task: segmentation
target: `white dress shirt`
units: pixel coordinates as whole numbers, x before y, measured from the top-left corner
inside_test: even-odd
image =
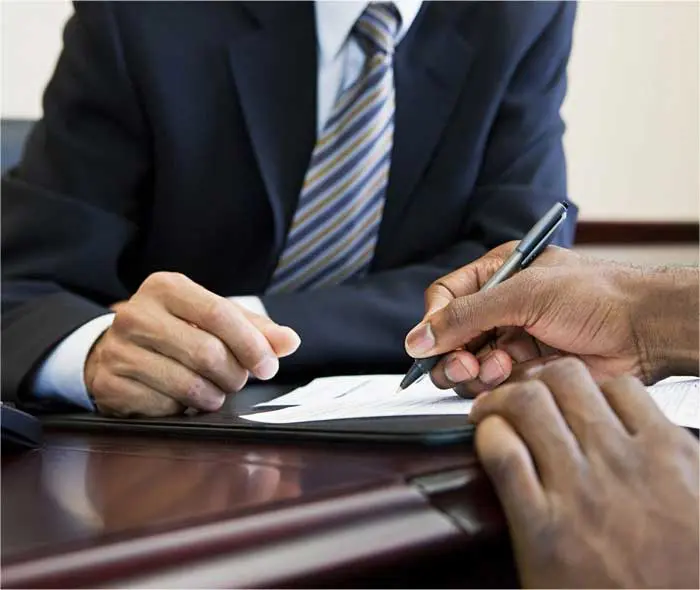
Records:
[[[350,33],[356,21],[369,2],[357,1],[320,0],[315,3],[316,30],[318,58],[317,97],[317,133],[321,131],[339,94],[354,82],[360,74],[365,60],[365,52]],[[115,314],[106,314],[87,322],[69,335],[51,352],[38,371],[32,389],[36,397],[45,399],[52,398],[70,402],[85,409],[94,410],[84,382],[84,368],[87,357],[94,343],[112,323]],[[401,16],[402,23],[397,42],[403,38],[414,21],[422,3],[420,0],[393,0]],[[268,315],[260,298],[255,296],[234,296],[229,298],[248,310],[264,315]]]

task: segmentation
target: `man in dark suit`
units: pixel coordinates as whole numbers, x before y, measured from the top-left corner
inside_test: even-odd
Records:
[[[284,373],[331,373],[404,369],[403,336],[423,314],[422,290],[437,277],[476,258],[497,244],[521,237],[555,201],[567,197],[560,114],[575,8],[572,3],[420,2],[413,0],[386,4],[281,2],[79,3],[66,28],[63,52],[44,98],[44,115],[29,139],[21,164],[3,179],[3,395],[23,399],[56,397],[112,414],[170,414],[186,408],[217,409],[227,393],[241,388],[250,374],[264,380],[276,374],[282,356]],[[567,246],[573,237],[573,217],[557,241]]]

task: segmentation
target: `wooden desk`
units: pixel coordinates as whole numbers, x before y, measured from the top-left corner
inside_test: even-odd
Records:
[[[48,431],[44,449],[2,459],[2,586],[7,587],[327,587],[423,587],[512,586],[517,584],[500,507],[469,448],[437,449],[357,446],[346,444],[261,444],[119,435],[96,435]],[[410,481],[414,478],[456,469],[451,490],[439,492],[440,485],[427,484],[430,498]]]

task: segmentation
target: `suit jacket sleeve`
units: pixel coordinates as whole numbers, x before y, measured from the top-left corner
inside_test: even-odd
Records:
[[[562,142],[564,126],[559,113],[566,89],[566,68],[570,51],[575,5],[564,1],[521,60],[511,78],[492,129],[475,191],[469,198],[469,212],[461,232],[463,239],[438,256],[412,266],[372,273],[364,278],[339,286],[306,292],[265,296],[262,300],[272,319],[297,329],[302,338],[302,345],[295,355],[284,360],[283,369],[294,373],[312,365],[325,373],[361,370],[404,370],[410,361],[403,351],[404,335],[423,315],[423,291],[438,277],[481,256],[490,249],[506,241],[521,238],[553,203],[566,197],[566,173]],[[555,243],[567,246],[572,244],[576,214],[572,207],[567,224],[556,236]],[[395,236],[397,240],[411,240],[410,236]]]
[[[148,175],[149,156],[143,152],[148,142],[136,100],[125,71],[113,18],[107,3],[76,3],[76,14],[67,24],[64,37],[64,50],[44,97],[44,118],[36,126],[28,140],[21,165],[2,179],[3,210],[2,225],[3,286],[2,291],[2,397],[15,399],[27,376],[57,342],[83,323],[108,311],[105,306],[129,295],[119,279],[117,269],[120,254],[136,229],[133,221],[138,211],[138,196]]]

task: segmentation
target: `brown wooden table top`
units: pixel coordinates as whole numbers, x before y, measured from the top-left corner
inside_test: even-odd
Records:
[[[273,443],[181,439],[155,436],[47,431],[44,448],[2,459],[2,582],[4,587],[86,587],[108,586],[169,587],[372,586],[376,587],[515,584],[503,519],[496,498],[468,446],[433,448],[321,443]],[[456,473],[447,489],[430,485],[427,493],[411,479],[441,472]]]

